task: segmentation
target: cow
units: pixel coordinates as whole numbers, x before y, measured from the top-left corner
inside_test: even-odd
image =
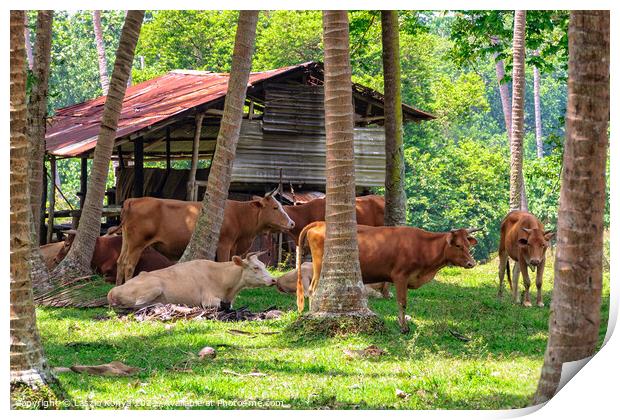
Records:
[[[276,286],[279,291],[286,294],[296,294],[297,286],[297,270],[292,270],[276,278]],[[364,292],[368,297],[379,298],[383,297],[388,299],[392,297],[392,295],[387,286],[387,283],[383,282],[384,283],[376,283],[365,285]],[[304,296],[309,298],[309,287],[313,274],[313,270],[312,263],[308,262],[301,263],[302,280],[304,291]]]
[[[303,204],[297,205],[285,205],[284,209],[286,212],[295,223],[295,227],[287,232],[290,237],[298,244],[299,235],[305,226],[315,221],[325,221],[325,198],[317,198]],[[384,216],[385,202],[383,196],[371,195],[356,197],[356,214],[357,224],[372,226],[384,226]]]
[[[94,252],[91,261],[91,266],[95,272],[102,274],[107,282],[115,283],[117,275],[117,260],[121,252],[123,239],[121,235],[104,235],[96,239]],[[139,273],[143,271],[148,272],[168,267],[174,263],[163,255],[150,247],[146,247],[141,254],[137,263],[135,272]],[[55,265],[61,262],[68,253],[73,243],[75,237],[76,231],[70,230],[65,240],[55,257]]]
[[[536,271],[537,306],[544,307],[544,303],[542,299],[542,286],[547,246],[556,233],[550,230],[545,230],[543,224],[533,215],[525,211],[511,211],[502,222],[500,230],[499,259],[499,283],[498,298],[503,297],[504,281],[504,273],[508,275],[508,282],[513,295],[514,302],[519,303],[520,297],[518,292],[519,286],[519,273],[523,274],[523,281],[525,289],[523,303],[527,307],[532,307],[529,291],[531,282],[527,271],[528,266],[532,271]],[[510,278],[510,267],[509,258],[515,261],[512,282]]]
[[[392,282],[396,290],[396,298],[399,309],[398,318],[402,333],[409,333],[409,328],[405,315],[408,289],[416,289],[431,281],[439,270],[448,265],[454,265],[466,268],[472,268],[477,264],[470,253],[470,248],[478,243],[470,234],[481,229],[455,229],[449,232],[430,232],[413,227],[376,227],[357,225],[357,235],[360,265],[363,284],[383,282]],[[325,233],[325,222],[313,222],[301,231],[298,247],[298,262],[302,257],[302,246],[307,237],[313,260],[313,277],[310,287],[310,295],[317,288],[322,264]],[[304,291],[298,263],[297,303],[299,313],[304,310]]]
[[[50,271],[57,266],[56,257],[58,253],[59,253],[64,246],[64,242],[55,242],[49,244],[43,245],[39,247],[40,252],[46,267],[48,271]]]
[[[194,260],[177,264],[167,268],[148,273],[144,272],[122,285],[112,288],[107,296],[108,302],[111,306],[122,309],[137,309],[157,303],[168,303],[199,307],[218,307],[222,309],[230,309],[235,298],[241,289],[275,285],[275,280],[266,269],[264,264],[258,259],[255,252],[243,259],[234,255],[231,262],[216,262],[208,260]]]
[[[124,202],[121,212],[121,228],[124,239],[121,254],[119,258],[116,284],[119,285],[131,277],[140,254],[144,248],[150,245],[170,259],[179,260],[190,240],[202,207],[202,202],[188,202],[177,200],[145,197],[128,199]],[[260,233],[275,231],[287,231],[296,225],[285,212],[280,203],[273,198],[274,191],[259,199],[244,202],[231,200],[227,200],[216,253],[217,261],[224,262],[229,261],[233,255],[242,255],[249,250],[254,239]]]

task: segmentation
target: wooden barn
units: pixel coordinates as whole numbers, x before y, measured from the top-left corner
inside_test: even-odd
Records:
[[[143,196],[195,200],[202,198],[209,172],[209,164],[214,152],[227,89],[228,74],[187,70],[175,70],[127,89],[117,131],[113,159],[116,163],[116,189],[108,193],[108,204],[104,214],[111,217],[118,214],[118,207],[126,198]],[[289,190],[294,189],[297,202],[312,198],[325,189],[325,139],[323,97],[323,65],[317,62],[309,62],[298,65],[251,74],[248,86],[245,112],[233,168],[230,196],[235,199],[247,199],[277,186],[281,178],[287,192],[283,198],[293,201]],[[354,132],[357,188],[359,195],[384,184],[385,163],[382,94],[366,87],[351,83],[355,112],[355,127]],[[83,103],[57,110],[48,128],[46,136],[46,150],[50,160],[76,158],[82,160],[81,197],[85,195],[87,175],[87,161],[94,153],[105,97],[100,97]],[[403,103],[403,122],[417,122],[435,117]],[[173,169],[174,160],[185,160],[187,169]],[[77,208],[71,215],[79,218]]]

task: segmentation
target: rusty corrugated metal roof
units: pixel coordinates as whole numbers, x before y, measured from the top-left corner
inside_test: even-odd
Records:
[[[125,96],[116,134],[117,140],[146,129],[169,118],[199,106],[204,106],[225,97],[227,91],[229,74],[186,70],[175,70],[164,75],[141,83],[128,88]],[[94,149],[96,145],[101,119],[106,97],[102,96],[92,100],[57,110],[47,130],[46,137],[46,152],[57,156],[72,157],[79,156]],[[251,73],[248,87],[256,85],[286,72],[309,68],[322,71],[321,63],[307,62],[302,64],[261,72]],[[422,120],[435,118],[430,114],[403,104],[403,109],[406,119]],[[379,93],[357,84],[352,84],[353,91],[373,99],[382,101],[383,96]]]
[[[223,98],[227,91],[229,74],[225,73],[202,72],[185,70],[177,70],[128,88],[125,96],[116,134],[117,139],[136,132],[158,122],[194,107],[199,106]],[[101,118],[106,97],[102,96],[95,99],[58,110],[46,132],[46,149],[48,153],[61,156],[77,156],[94,148],[96,144]],[[312,64],[305,63],[300,65],[250,74],[249,87],[277,75]]]

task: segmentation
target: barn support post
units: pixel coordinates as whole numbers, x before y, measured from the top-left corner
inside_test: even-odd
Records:
[[[84,201],[86,196],[88,179],[88,157],[82,157],[81,160],[80,184],[79,198],[80,202],[79,206],[81,210],[84,205]],[[52,177],[55,181],[55,173],[52,173]],[[54,185],[56,184],[51,184]]]
[[[47,205],[48,187],[47,171],[45,167],[45,156],[44,158],[42,176],[42,196],[40,209],[41,209],[40,213],[39,236],[39,245],[43,245],[46,244],[47,236],[46,219],[45,215],[47,210]]]
[[[191,168],[188,182],[187,193],[187,200],[190,201],[197,200],[197,189],[195,183],[198,163],[199,151],[199,147],[202,125],[204,114],[205,113],[201,112],[196,114],[196,125],[192,149],[192,157]]]
[[[47,235],[47,243],[51,243],[52,241],[54,222],[55,200],[55,191],[56,169],[56,158],[52,155],[50,158],[50,169],[51,173],[50,180],[50,185],[49,208],[48,212]]]
[[[166,160],[166,169],[167,175],[170,173],[171,169],[171,139],[170,126],[166,127],[166,138],[165,142],[166,142],[165,146]]]
[[[144,189],[144,169],[143,165],[144,161],[144,147],[142,138],[138,138],[134,140],[134,176],[133,193],[133,197],[143,197]]]
[[[119,146],[117,147],[118,161],[120,170],[124,169],[125,168],[124,159],[121,147]]]
[[[277,262],[278,266],[281,264],[282,260],[282,253],[283,237],[283,233],[279,231],[278,236],[278,251]],[[282,196],[283,189],[282,174],[282,168],[280,168],[279,173],[279,179],[278,192],[280,195],[281,198]]]

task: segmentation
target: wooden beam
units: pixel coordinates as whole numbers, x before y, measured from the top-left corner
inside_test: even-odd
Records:
[[[171,147],[170,142],[171,138],[170,133],[170,126],[166,127],[166,151],[165,149],[166,155],[166,168],[167,172],[170,172],[171,168]]]
[[[133,197],[142,197],[144,189],[144,181],[143,160],[144,156],[143,143],[142,137],[138,139],[134,140],[134,178],[133,193]]]
[[[121,169],[121,170],[125,168],[124,160],[123,155],[121,148],[122,147],[118,147],[117,150],[119,166]]]
[[[80,209],[83,208],[87,190],[88,176],[88,158],[82,156],[81,161],[80,184],[79,198],[80,202]],[[51,175],[53,179],[52,185],[55,185],[55,175],[53,171]],[[55,161],[54,164],[55,167]]]
[[[48,215],[49,213],[47,228],[47,243],[51,243],[52,241],[54,222],[55,193],[56,166],[56,160],[54,155],[50,156],[50,161],[51,177],[50,181],[51,187],[51,191],[49,199],[49,206]]]
[[[202,123],[205,113],[197,113],[195,119],[195,132],[192,149],[192,157],[191,168],[188,182],[187,193],[187,200],[189,201],[193,200],[194,195],[197,168],[198,164],[198,160],[200,140],[201,133],[202,127]]]
[[[43,245],[47,243],[47,233],[46,229],[45,218],[47,203],[48,190],[49,186],[48,187],[47,171],[45,167],[45,157],[44,159],[42,175],[42,192],[41,209],[39,231],[39,245]]]

